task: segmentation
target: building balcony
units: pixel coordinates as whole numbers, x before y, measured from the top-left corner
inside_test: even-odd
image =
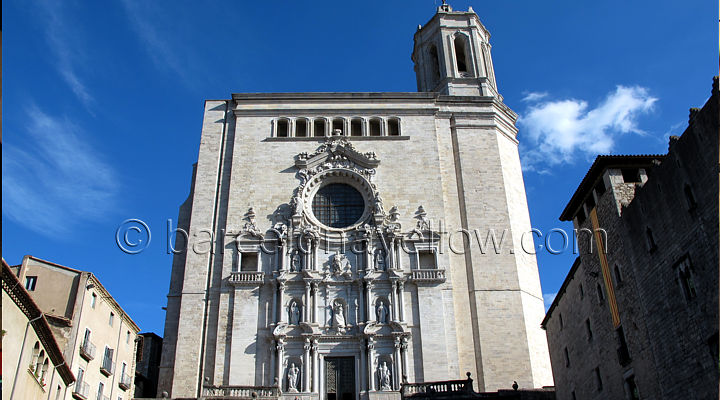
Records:
[[[203,388],[203,398],[208,399],[243,398],[241,399],[277,399],[279,395],[278,388],[274,387],[248,386],[209,386]]]
[[[90,390],[89,385],[85,382],[79,381],[74,385],[72,393],[73,398],[81,400],[87,400],[89,393]]]
[[[101,394],[98,394],[97,396],[97,400],[109,400],[109,397]]]
[[[94,344],[88,340],[85,340],[80,346],[80,356],[84,358],[85,360],[89,361],[95,358],[95,351],[96,349]]]
[[[244,271],[240,271],[238,272],[232,272],[229,278],[229,284],[236,286],[243,286],[262,285],[264,282],[264,272]]]
[[[108,376],[112,375],[114,371],[114,363],[110,358],[106,357],[104,357],[103,361],[100,367],[100,372],[107,377]]]
[[[410,280],[419,283],[440,283],[445,282],[446,278],[445,271],[444,269],[412,269],[411,272]]]
[[[119,386],[122,390],[126,390],[130,388],[132,381],[130,375],[126,374],[123,373],[118,384]]]

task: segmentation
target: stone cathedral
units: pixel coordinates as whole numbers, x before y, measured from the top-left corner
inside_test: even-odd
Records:
[[[175,249],[186,246],[173,260],[158,391],[174,398],[257,396],[296,399],[398,399],[402,383],[463,379],[470,371],[480,392],[508,388],[516,381],[524,389],[553,384],[545,335],[540,326],[545,313],[535,255],[522,250],[532,248],[531,228],[518,151],[516,114],[505,105],[496,84],[488,32],[473,10],[455,11],[443,3],[432,18],[414,34],[413,59],[419,92],[397,93],[273,93],[233,94],[230,100],[206,101],[198,158],[188,199],[180,208],[178,227],[189,235],[177,234]],[[501,246],[488,245],[491,232]]]

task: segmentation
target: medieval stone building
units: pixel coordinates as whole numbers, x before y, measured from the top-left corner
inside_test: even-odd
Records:
[[[472,9],[460,13],[443,4],[429,21],[415,33],[412,57],[417,75],[418,93],[293,93],[233,94],[230,100],[206,101],[201,142],[190,195],[180,209],[179,228],[190,235],[177,234],[176,248],[188,248],[174,256],[158,392],[174,397],[280,395],[295,399],[397,398],[401,383],[462,379],[471,371],[480,391],[511,387],[514,381],[526,389],[552,384],[546,338],[540,327],[544,309],[535,256],[521,251],[522,233],[531,229],[518,151],[516,114],[505,105],[498,91],[490,53],[489,33]],[[463,230],[479,233],[483,242],[491,229],[506,243],[496,251],[483,249],[457,232]],[[195,242],[210,235],[215,239],[212,248]]]
[[[562,214],[561,220],[572,220],[577,231],[580,253],[542,323],[547,332],[558,400],[594,399],[718,399],[718,136],[720,129],[718,122],[718,81],[715,77],[711,97],[701,110],[691,108],[689,125],[681,137],[672,136],[667,155],[598,156]]]

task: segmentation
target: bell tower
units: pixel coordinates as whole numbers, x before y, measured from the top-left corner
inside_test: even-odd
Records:
[[[425,26],[419,26],[414,36],[414,48],[412,56],[417,79],[418,92],[438,92],[442,94],[466,96],[490,96],[503,98],[498,94],[490,51],[491,47],[489,43],[490,34],[471,7],[466,11],[453,11],[452,7],[444,2],[433,17]]]

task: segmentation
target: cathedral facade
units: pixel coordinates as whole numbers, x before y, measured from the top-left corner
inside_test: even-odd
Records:
[[[206,101],[198,161],[194,171],[190,196],[180,209],[178,227],[189,234],[177,236],[176,248],[187,247],[174,255],[158,391],[176,397],[275,395],[306,399],[397,398],[401,383],[462,379],[470,371],[480,392],[508,388],[515,382],[527,388],[553,384],[546,341],[541,325],[544,309],[535,255],[522,249],[533,249],[527,204],[516,139],[516,114],[505,105],[497,89],[490,53],[489,33],[472,10],[458,12],[443,4],[433,18],[415,32],[413,54],[419,92],[405,93],[295,93],[233,94],[230,100]],[[208,252],[192,241],[210,235],[214,241]]]

